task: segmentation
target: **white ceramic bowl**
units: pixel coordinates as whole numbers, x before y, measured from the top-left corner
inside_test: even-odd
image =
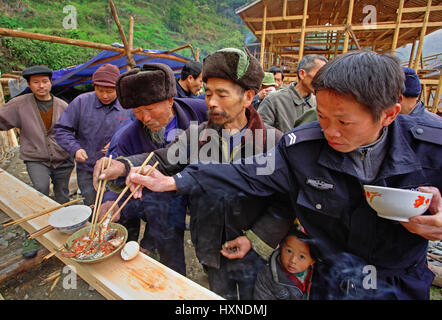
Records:
[[[69,234],[73,233],[84,226],[87,222],[92,212],[91,207],[84,205],[73,205],[71,206],[65,207],[58,210],[51,214],[49,218],[49,224],[54,227],[61,232]]]
[[[428,208],[432,198],[432,194],[409,190],[369,185],[364,185],[365,196],[368,203],[377,213],[379,217],[397,221],[408,222],[410,218],[423,214]]]

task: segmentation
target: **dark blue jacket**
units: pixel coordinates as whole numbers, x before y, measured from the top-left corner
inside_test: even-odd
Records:
[[[442,117],[441,117],[436,114],[431,112],[426,109],[424,104],[421,100],[418,103],[409,114],[411,116],[425,119],[426,120],[442,122]]]
[[[184,90],[179,83],[179,79],[176,79],[176,85],[177,93],[176,97],[179,98],[191,98],[204,100],[205,98],[205,94],[201,95],[195,95],[191,92],[188,92]]]
[[[316,242],[321,254],[312,283],[311,299],[343,299],[347,298],[368,299],[428,299],[430,286],[434,276],[425,265],[427,240],[406,230],[400,223],[378,217],[376,213],[366,202],[362,185],[355,172],[349,156],[336,151],[329,146],[317,121],[287,132],[273,154],[275,167],[271,175],[256,175],[257,164],[219,165],[191,165],[179,174],[174,176],[179,194],[197,193],[202,191],[220,194],[242,194],[266,197],[276,194],[280,194],[290,199],[296,215],[307,232]],[[408,189],[429,185],[442,189],[442,125],[403,115],[399,115],[388,128],[388,151],[377,178],[372,184],[376,185]],[[375,266],[378,290],[367,290],[362,287],[367,265]],[[308,182],[313,180],[324,182],[316,185]]]

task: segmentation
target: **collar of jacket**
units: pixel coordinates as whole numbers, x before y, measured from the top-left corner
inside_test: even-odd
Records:
[[[415,117],[423,116],[423,115],[425,111],[425,107],[422,101],[419,101],[417,104],[409,114],[411,116],[417,116]]]
[[[248,129],[245,133],[242,138],[242,145],[247,141],[253,141],[257,150],[263,150],[266,142],[266,131],[264,123],[255,108],[249,105],[245,110],[247,121],[247,129]],[[211,123],[209,119],[205,127],[201,137],[200,144],[200,148],[210,140],[210,135],[207,134],[207,129],[211,129]],[[256,133],[257,135],[258,129],[262,131],[262,139],[255,140]],[[220,138],[223,135],[219,134]]]
[[[293,82],[287,89],[288,91],[292,93],[293,97],[294,104],[296,105],[300,105],[304,103],[306,103],[312,107],[311,103],[310,103],[313,97],[313,94],[309,94],[306,98],[308,99],[306,100],[303,98],[301,96],[297,90],[296,87],[297,82]]]
[[[95,93],[94,91],[94,94],[96,102],[94,105],[95,105],[96,109],[98,109],[102,108],[106,106],[109,106],[109,109],[123,110],[123,109],[118,100],[118,98],[114,98],[116,99],[109,105],[105,105],[103,104]]]
[[[420,162],[415,152],[413,151],[405,137],[406,133],[404,128],[399,124],[399,120],[395,119],[390,125],[388,129],[386,146],[387,152],[384,161],[376,180],[395,175],[405,174],[422,169]],[[350,158],[346,153],[342,153],[335,150],[330,147],[324,139],[325,144],[320,153],[318,160],[318,164],[336,171],[345,173],[358,178],[358,177]]]

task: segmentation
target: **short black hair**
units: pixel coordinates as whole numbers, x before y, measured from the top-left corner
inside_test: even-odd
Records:
[[[201,73],[203,68],[203,64],[201,62],[197,61],[190,61],[186,63],[185,64],[182,69],[181,74],[181,80],[186,80],[191,74],[196,80]]]
[[[273,74],[274,75],[278,74],[276,73],[281,73],[282,77],[282,81],[284,78],[284,74],[281,68],[280,68],[276,66],[271,66],[268,71],[269,72]]]
[[[305,55],[299,62],[297,67],[296,72],[299,78],[299,71],[302,69],[308,72],[317,65],[316,59],[317,60],[321,60],[326,63],[329,61],[324,56],[316,54],[308,54],[310,55]]]
[[[281,242],[281,244],[284,243],[289,236],[294,236],[299,240],[308,244],[311,257],[316,261],[319,256],[319,252],[315,244],[313,243],[315,242],[310,236],[298,229],[298,225],[293,224],[289,229],[288,231]]]
[[[375,121],[379,121],[382,111],[391,107],[400,101],[400,95],[402,91],[405,78],[400,62],[398,58],[389,54],[379,54],[375,52],[362,50],[347,53],[339,56],[322,67],[315,76],[312,81],[312,85],[315,89],[315,93],[321,90],[328,89],[344,95],[350,94],[369,111]]]

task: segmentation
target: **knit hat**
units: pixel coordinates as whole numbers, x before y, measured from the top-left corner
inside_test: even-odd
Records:
[[[106,87],[115,87],[116,82],[120,74],[119,68],[117,66],[110,64],[105,64],[101,66],[100,66],[95,72],[92,77],[92,84],[95,85]]]
[[[403,68],[405,75],[405,90],[403,93],[404,96],[409,97],[418,97],[421,91],[421,84],[418,76],[414,69],[406,67],[403,67]]]
[[[149,64],[144,64],[142,68],[136,68],[122,74],[119,77],[116,84],[117,97],[122,107],[126,109],[135,108],[148,105],[165,100],[172,97],[177,96],[176,83],[173,71],[169,66],[161,63],[151,63]]]
[[[269,72],[265,72],[265,73],[264,77],[262,81],[262,85],[267,86],[275,86],[277,85],[274,79],[274,74]]]
[[[44,66],[32,66],[22,71],[22,77],[26,79],[29,82],[30,77],[34,75],[45,75],[49,76],[50,80],[52,77],[53,71],[50,69]]]
[[[261,84],[264,77],[264,72],[257,59],[251,55],[248,49],[246,52],[235,48],[228,48],[219,50],[205,58],[203,62],[203,81],[206,82],[208,78],[220,78],[232,81],[247,90],[252,89],[256,92],[260,91]]]

